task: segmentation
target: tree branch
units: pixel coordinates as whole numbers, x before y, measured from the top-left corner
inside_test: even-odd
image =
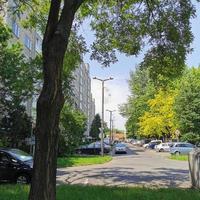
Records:
[[[56,29],[59,18],[59,13],[61,4],[61,0],[51,0],[51,4],[49,14],[46,28],[44,37],[43,44],[46,44],[49,39],[54,33]]]

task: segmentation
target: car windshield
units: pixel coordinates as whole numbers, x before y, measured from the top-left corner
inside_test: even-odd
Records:
[[[115,145],[117,146],[115,147],[126,147],[126,145],[121,143],[119,143]]]
[[[17,149],[12,149],[8,151],[10,152],[9,153],[15,158],[19,160],[24,162],[29,161],[33,159],[33,157],[25,152]]]

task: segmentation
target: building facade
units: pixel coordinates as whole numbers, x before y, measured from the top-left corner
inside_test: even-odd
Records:
[[[23,48],[23,54],[27,60],[36,58],[36,55],[41,53],[42,45],[42,39],[39,33],[34,29],[25,29],[21,24],[21,20],[26,18],[26,14],[21,14],[20,17],[13,15],[12,10],[13,7],[15,7],[15,3],[11,0],[8,0],[5,4],[5,8],[3,13],[2,14],[3,18],[5,22],[11,29],[12,30],[13,36],[10,42],[13,43],[19,42],[22,44]],[[33,97],[23,104],[26,106],[27,115],[32,116],[32,113]]]
[[[39,33],[39,32],[34,29],[26,29],[20,24],[21,20],[26,18],[26,14],[20,15],[20,18],[14,15],[10,12],[11,8],[15,6],[13,0],[9,0],[6,4],[5,10],[3,16],[5,22],[11,29],[13,33],[13,37],[10,43],[20,42],[23,46],[23,53],[27,60],[35,58],[37,54],[41,54],[42,44],[42,38]],[[95,103],[91,93],[91,81],[89,71],[89,65],[82,63],[74,72],[74,80],[72,85],[72,89],[74,104],[75,107],[83,112],[87,118],[87,129],[84,136],[89,136],[90,127],[94,117],[95,113]],[[35,118],[36,99],[32,98],[23,104],[26,106],[27,114],[32,117]]]
[[[95,115],[95,100],[92,98],[91,87],[90,69],[89,64],[81,63],[79,67],[77,68],[76,69],[73,74],[74,78],[72,85],[73,89],[73,97],[75,109],[76,108],[80,110],[84,113],[87,118],[87,129],[84,136],[89,137],[90,128]]]

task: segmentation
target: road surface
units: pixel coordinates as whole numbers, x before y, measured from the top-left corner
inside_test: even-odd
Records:
[[[78,167],[74,167],[58,169],[57,176],[57,184],[86,184],[97,185],[120,186],[129,186],[162,187],[178,187],[185,188],[190,187],[188,164],[186,161],[180,161],[172,160],[168,159],[169,153],[158,153],[138,147],[134,147],[129,144],[128,155],[114,155],[113,160],[109,163],[98,165],[94,165]]]

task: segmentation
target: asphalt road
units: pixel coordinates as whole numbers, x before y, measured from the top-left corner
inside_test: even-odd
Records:
[[[134,147],[129,144],[128,154],[124,155],[122,154],[114,155],[112,161],[106,164],[96,165],[77,167],[63,168],[58,170],[57,175],[57,184],[88,184],[97,185],[120,186],[140,186],[163,187],[181,187],[185,188],[190,187],[188,165],[187,161],[177,161],[168,159],[169,153],[159,153],[138,147]]]

